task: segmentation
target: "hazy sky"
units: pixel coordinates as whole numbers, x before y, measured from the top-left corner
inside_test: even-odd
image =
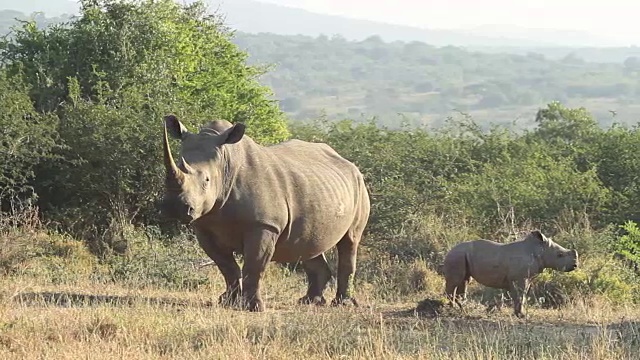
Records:
[[[640,3],[629,0],[540,0],[535,1],[517,0],[259,0],[261,1],[303,8],[311,11],[420,27],[458,29],[490,24],[503,25],[513,25],[530,28],[541,28],[565,30],[581,30],[617,43],[625,44],[640,43]]]

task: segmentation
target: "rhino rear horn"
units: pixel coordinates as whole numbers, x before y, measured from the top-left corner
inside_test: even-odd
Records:
[[[184,158],[185,157],[181,157],[181,165],[184,170],[187,174],[193,174],[194,172],[193,168],[190,166]]]

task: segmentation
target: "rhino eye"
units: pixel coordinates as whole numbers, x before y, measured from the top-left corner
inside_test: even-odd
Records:
[[[560,258],[564,256],[564,254],[562,253],[558,253],[557,257],[558,256]]]
[[[209,176],[206,176],[205,178],[205,182],[209,182],[210,180]]]

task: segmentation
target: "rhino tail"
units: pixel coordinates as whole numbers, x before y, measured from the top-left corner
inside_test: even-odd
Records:
[[[467,252],[464,257],[464,281],[467,282],[468,282],[471,276],[471,271],[469,258],[469,254]]]

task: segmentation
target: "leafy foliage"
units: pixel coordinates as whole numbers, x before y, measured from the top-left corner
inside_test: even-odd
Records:
[[[537,227],[553,232],[562,224],[580,223],[585,216],[588,223],[603,229],[611,223],[618,224],[637,216],[634,204],[639,202],[637,178],[631,171],[640,163],[634,150],[639,130],[615,125],[607,129],[599,128],[588,112],[581,108],[567,108],[556,102],[540,110],[536,118],[539,127],[519,134],[500,127],[484,130],[471,119],[453,121],[438,131],[411,128],[391,129],[368,123],[356,123],[347,120],[333,123],[322,122],[291,127],[295,136],[312,141],[326,141],[363,170],[373,199],[369,230],[378,240],[374,246],[407,259],[418,257],[431,258],[442,248],[434,245],[439,240],[424,233],[424,221],[436,215],[451,222],[465,223],[477,236],[493,238],[497,236],[516,235],[519,229]],[[421,236],[427,236],[431,245],[415,250]]]
[[[153,1],[83,0],[80,17],[41,29],[32,21],[26,22],[1,44],[0,58],[8,77],[18,84],[26,83],[19,95],[23,104],[36,110],[17,109],[12,118],[31,111],[40,114],[54,114],[58,124],[57,131],[51,131],[52,136],[59,137],[66,149],[56,152],[60,161],[39,163],[37,188],[42,207],[67,227],[80,218],[83,226],[97,226],[94,233],[108,225],[108,213],[125,203],[127,212],[136,222],[158,223],[154,205],[161,180],[161,161],[149,161],[152,154],[160,154],[162,116],[171,112],[183,118],[187,127],[217,118],[248,124],[248,134],[264,144],[281,141],[289,136],[283,116],[275,103],[268,99],[269,91],[255,80],[263,70],[245,64],[246,55],[231,42],[232,34],[221,22],[217,15],[208,15],[200,2],[182,6],[170,0]],[[19,122],[11,120],[7,126],[11,131],[25,133]],[[11,168],[26,176],[31,169]],[[15,101],[3,95],[3,101]]]
[[[640,265],[640,228],[638,228],[638,224],[632,221],[627,221],[626,223],[620,226],[626,233],[620,237],[619,241],[616,245],[616,248],[622,256],[629,260],[637,265]]]
[[[53,152],[58,148],[59,142],[58,134],[55,130],[57,119],[53,116],[36,112],[29,98],[26,94],[28,87],[18,79],[8,78],[4,72],[0,71],[0,107],[2,111],[0,115],[0,202],[6,211],[12,201],[32,199],[36,166],[42,162],[53,158]]]
[[[38,29],[33,21],[26,23],[4,47],[3,60],[12,75],[22,71],[25,79],[33,88],[31,94],[38,110],[51,111],[57,109],[69,94],[68,78],[77,78],[80,98],[111,105],[131,99],[121,105],[158,107],[158,103],[176,111],[188,108],[192,117],[202,119],[214,117],[246,122],[255,137],[262,141],[276,141],[288,136],[277,107],[266,99],[269,90],[254,81],[261,71],[245,64],[246,55],[231,42],[231,32],[224,27],[217,15],[207,15],[203,3],[197,2],[183,7],[170,0],[154,1],[82,0],[82,15],[76,20],[55,25],[43,30]]]
[[[154,206],[162,187],[161,116],[173,111],[190,127],[216,117],[246,123],[250,136],[267,145],[290,137],[325,142],[360,167],[372,197],[372,211],[362,254],[366,252],[364,278],[379,287],[405,295],[415,292],[413,288],[437,288],[434,278],[444,253],[453,244],[471,237],[508,238],[535,226],[549,233],[570,234],[565,240],[591,259],[591,268],[556,287],[541,285],[543,291],[610,293],[627,302],[624,292],[638,290],[624,284],[635,276],[628,268],[621,277],[598,272],[600,259],[609,269],[618,269],[619,263],[608,263],[614,250],[633,262],[638,262],[638,210],[635,205],[640,202],[640,128],[616,125],[604,129],[587,110],[552,102],[537,111],[532,128],[518,133],[499,126],[483,127],[470,118],[445,123],[436,130],[412,126],[409,120],[391,127],[381,126],[378,118],[367,122],[349,120],[286,124],[283,115],[257,80],[263,69],[246,65],[246,54],[231,43],[232,34],[216,16],[207,16],[201,3],[181,7],[170,0],[150,1],[85,0],[79,19],[42,29],[28,21],[0,46],[0,99],[0,198],[6,211],[8,201],[37,194],[42,215],[83,240],[93,252],[101,255],[110,279],[135,285],[147,281],[166,287],[197,287],[207,282],[205,278],[185,271],[185,260],[192,261],[194,247],[151,230],[166,226],[158,218]],[[463,58],[466,53],[454,48],[434,49],[420,44],[402,45],[404,60],[419,57],[427,67],[459,64],[429,81],[413,84],[415,89],[444,96],[466,96],[464,91],[485,91],[482,77],[495,75],[479,65],[486,57]],[[370,59],[351,69],[353,78],[366,79],[372,75],[378,84],[384,80],[379,65],[398,56],[378,39],[370,39],[358,45],[356,53]],[[1,255],[7,272],[15,272],[26,260],[20,246]],[[387,100],[402,96],[395,90],[372,86],[367,97],[383,109]],[[478,66],[480,88],[463,88],[464,68]],[[327,51],[352,47],[334,38],[319,47],[335,60],[348,53]],[[524,66],[522,70],[546,84],[558,74]],[[290,67],[321,66],[292,51]],[[395,268],[402,270],[385,283],[380,269]],[[598,230],[587,240],[571,226]],[[48,252],[44,255],[52,268],[64,260]],[[621,237],[608,229],[623,222],[626,234]],[[303,107],[295,95],[286,103],[289,108]],[[496,75],[507,93],[518,93]],[[157,245],[144,238],[163,238],[167,244]],[[325,95],[336,96],[343,90],[330,88]],[[574,68],[561,76],[581,74]],[[58,244],[64,249],[71,242],[66,239]],[[423,260],[431,264],[427,270],[419,265]],[[557,278],[546,278],[547,282],[562,283]],[[415,81],[407,72],[406,81]]]

